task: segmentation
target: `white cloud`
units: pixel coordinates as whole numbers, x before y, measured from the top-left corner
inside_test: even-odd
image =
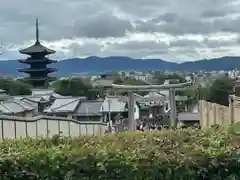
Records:
[[[129,56],[135,58],[160,58],[172,61],[181,61],[206,58],[210,58],[231,55],[237,56],[240,55],[239,47],[240,15],[238,11],[240,7],[239,0],[216,0],[212,1],[208,0],[171,0],[103,0],[40,0],[32,0],[10,1],[0,0],[1,5],[0,10],[1,14],[0,19],[0,40],[5,46],[1,50],[5,52],[0,58],[3,59],[14,59],[23,57],[16,51],[27,46],[34,42],[35,34],[35,18],[38,17],[40,22],[40,37],[43,44],[57,51],[52,57],[56,59],[70,58],[75,56],[79,57],[96,56]]]

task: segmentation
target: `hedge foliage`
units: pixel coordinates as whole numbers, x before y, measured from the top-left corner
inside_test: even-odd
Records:
[[[206,131],[187,129],[185,130],[171,130],[159,132],[145,133],[130,133],[114,134],[90,137],[91,136],[83,136],[75,138],[56,136],[50,139],[46,139],[42,138],[34,139],[29,138],[16,140],[5,140],[0,143],[0,180],[106,180],[190,180],[240,180],[240,158],[238,150],[238,138],[227,132],[211,129]]]

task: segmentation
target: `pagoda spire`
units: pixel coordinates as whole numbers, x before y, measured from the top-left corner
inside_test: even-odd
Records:
[[[39,43],[39,22],[37,17],[36,22],[36,43]]]

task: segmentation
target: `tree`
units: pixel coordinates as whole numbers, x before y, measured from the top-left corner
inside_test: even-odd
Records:
[[[229,95],[233,92],[234,81],[228,77],[226,75],[215,80],[210,88],[209,101],[215,103],[227,106],[229,104],[228,99]]]
[[[129,77],[128,77],[124,79],[118,78],[114,81],[115,84],[126,85],[147,85],[147,83],[141,80],[137,80],[133,78]],[[148,94],[145,92],[138,92],[139,95],[143,95],[141,96]],[[122,92],[121,95],[127,95],[127,92]]]
[[[124,82],[124,80],[123,79],[118,77],[118,79],[117,77],[115,81],[112,82],[115,84],[123,84]]]
[[[127,79],[123,80],[122,84],[125,85],[147,85],[147,83],[141,80],[137,80],[133,78],[125,78]]]
[[[53,87],[55,92],[61,95],[66,96],[89,96],[91,92],[90,91],[92,88],[91,84],[87,82],[82,79],[78,78],[72,78],[74,79],[69,79],[59,80],[53,83]]]
[[[184,77],[185,76],[182,76],[176,73],[170,74],[159,73],[155,75],[156,83],[157,84],[163,84],[165,80],[170,80],[171,85],[172,84],[179,83],[187,82],[186,81]]]
[[[212,85],[208,87],[200,87],[196,89],[192,88],[189,88],[180,94],[181,95],[189,97],[185,103],[189,106],[194,105],[199,101],[197,100],[203,100],[223,105],[228,106],[229,102],[228,98],[231,93],[232,93],[234,84],[234,81],[227,76],[222,76],[220,77],[214,81]]]
[[[197,104],[199,100],[207,100],[205,101],[209,100],[209,87],[200,87],[196,89],[197,88],[194,88],[190,87],[183,91],[180,91],[179,94],[181,96],[187,96],[187,101],[184,103],[186,103],[188,107],[189,107],[193,106],[192,107]]]
[[[147,85],[147,83],[141,80],[137,80],[134,78],[129,77],[125,78],[118,78],[113,82],[114,84],[129,85]]]
[[[19,80],[7,79],[0,79],[0,89],[2,89],[6,91],[9,95],[30,95],[32,93],[31,90],[31,86]]]

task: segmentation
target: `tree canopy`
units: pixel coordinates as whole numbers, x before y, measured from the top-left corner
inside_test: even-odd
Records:
[[[209,99],[209,87],[202,87],[196,88],[190,87],[188,88],[184,91],[180,91],[178,95],[183,96],[187,96],[187,101],[184,103],[186,103],[188,107],[192,107],[192,108],[197,104],[199,100],[204,100],[208,101]]]
[[[157,73],[156,75],[155,73],[155,78],[156,84],[163,84],[165,80],[168,80],[166,79],[170,80],[171,85],[172,84],[177,83],[182,83],[187,81],[185,80],[184,76],[182,76],[176,73],[171,74]]]
[[[234,81],[227,76],[222,76],[213,81],[213,84],[208,87],[200,87],[195,89],[191,88],[187,89],[184,93],[185,96],[188,96],[187,104],[195,104],[199,101],[197,100],[205,100],[210,102],[219,104],[227,106],[229,102],[228,101],[229,94],[231,94],[233,90],[234,82]]]
[[[92,87],[90,83],[80,78],[71,78],[73,79],[68,79],[58,80],[52,84],[52,88],[53,87],[55,92],[61,95],[66,96],[88,96],[90,92],[91,91],[89,91]]]
[[[209,97],[209,101],[215,103],[223,105],[228,105],[229,102],[228,98],[230,93],[231,94],[233,91],[234,81],[227,76],[223,76],[215,80],[211,86],[209,92],[210,92]]]
[[[7,94],[14,96],[19,95],[30,95],[31,93],[31,86],[19,80],[7,79],[0,79],[0,89],[1,89],[5,90]]]
[[[141,80],[137,80],[134,78],[126,77],[128,78],[120,79],[122,78],[117,78],[114,82],[115,84],[130,85],[147,85],[147,83]]]

